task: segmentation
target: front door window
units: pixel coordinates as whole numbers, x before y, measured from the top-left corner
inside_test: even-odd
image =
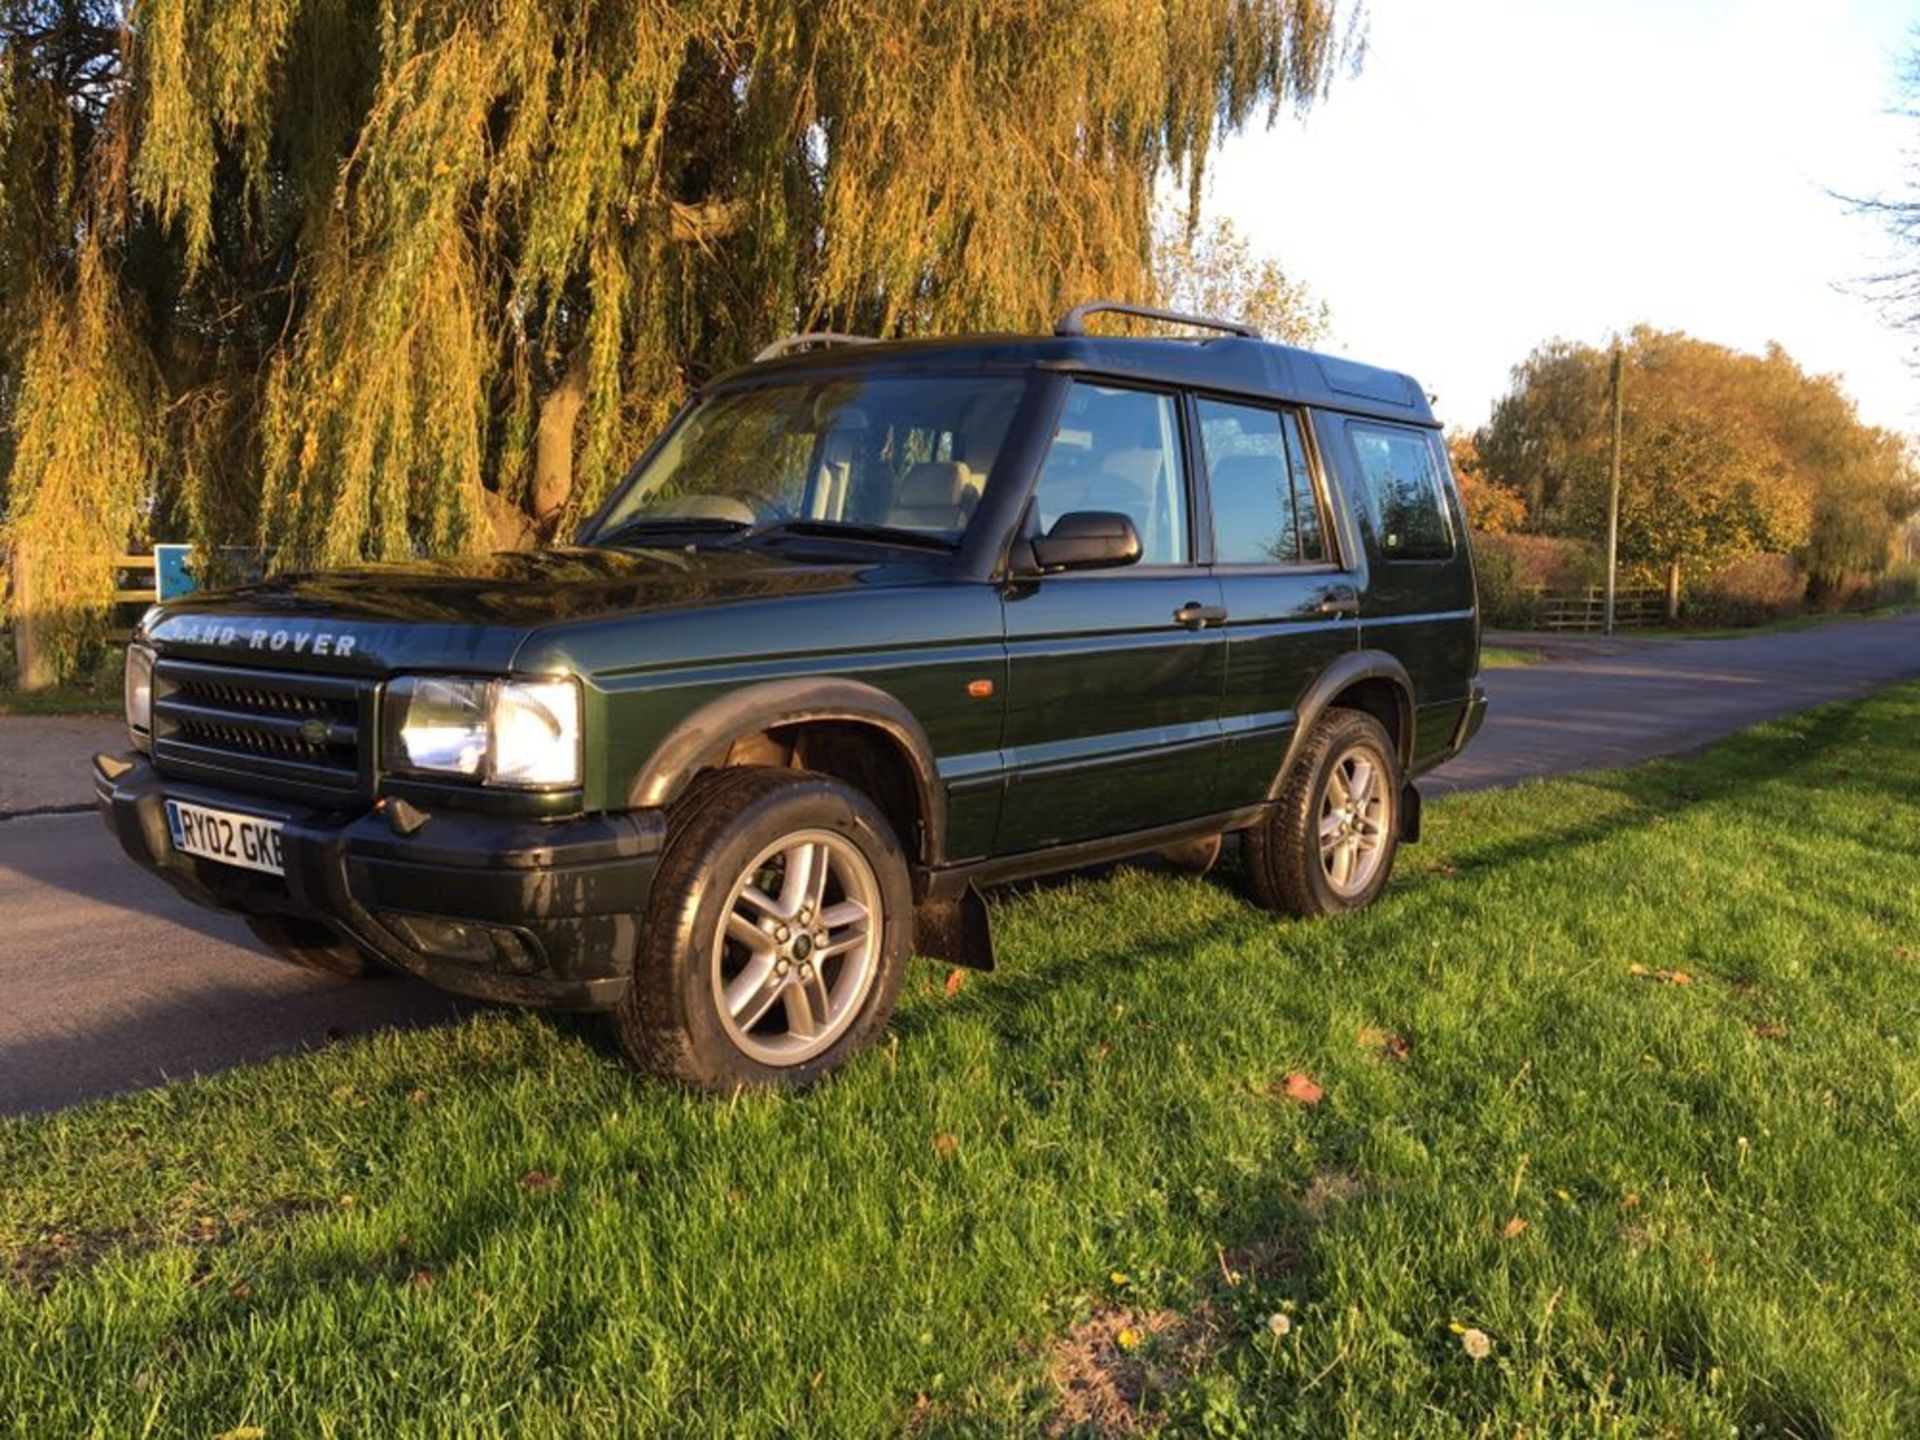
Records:
[[[1043,534],[1063,514],[1079,511],[1117,512],[1129,516],[1143,546],[1140,564],[1148,566],[1183,565],[1190,559],[1187,512],[1176,400],[1167,395],[1083,381],[1072,385],[1053,441],[1034,490],[1035,527]]]

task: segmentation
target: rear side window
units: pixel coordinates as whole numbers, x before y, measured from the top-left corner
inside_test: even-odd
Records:
[[[1384,558],[1391,559],[1439,559],[1453,555],[1454,541],[1441,487],[1441,475],[1431,440],[1426,432],[1354,422],[1346,427],[1357,456],[1366,501]]]
[[[1197,403],[1213,513],[1216,562],[1223,565],[1265,565],[1323,561],[1327,559],[1320,517],[1297,413],[1202,399]]]

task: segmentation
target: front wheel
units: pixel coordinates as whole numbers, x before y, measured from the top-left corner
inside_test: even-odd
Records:
[[[1403,778],[1396,748],[1381,722],[1363,711],[1332,707],[1321,717],[1299,751],[1279,798],[1264,820],[1247,833],[1245,852],[1249,886],[1255,900],[1264,907],[1306,918],[1356,911],[1371,903],[1387,883],[1398,846]]]
[[[612,1018],[617,1038],[627,1055],[645,1068],[702,1089],[800,1088],[837,1069],[881,1033],[891,1012],[910,946],[912,901],[907,860],[890,825],[868,798],[833,778],[807,772],[743,766],[704,777],[681,803],[654,883],[631,988]]]

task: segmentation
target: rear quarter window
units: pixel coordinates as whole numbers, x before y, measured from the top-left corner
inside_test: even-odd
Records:
[[[1390,560],[1427,560],[1448,558],[1454,553],[1455,540],[1443,489],[1444,479],[1434,439],[1428,432],[1396,426],[1350,421],[1346,430],[1355,454],[1363,496],[1383,558]]]

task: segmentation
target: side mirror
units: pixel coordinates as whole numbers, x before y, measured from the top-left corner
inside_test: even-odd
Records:
[[[1030,541],[1034,564],[1046,571],[1112,568],[1137,563],[1142,553],[1140,538],[1130,518],[1123,513],[1102,511],[1073,511],[1059,517],[1047,533]]]

